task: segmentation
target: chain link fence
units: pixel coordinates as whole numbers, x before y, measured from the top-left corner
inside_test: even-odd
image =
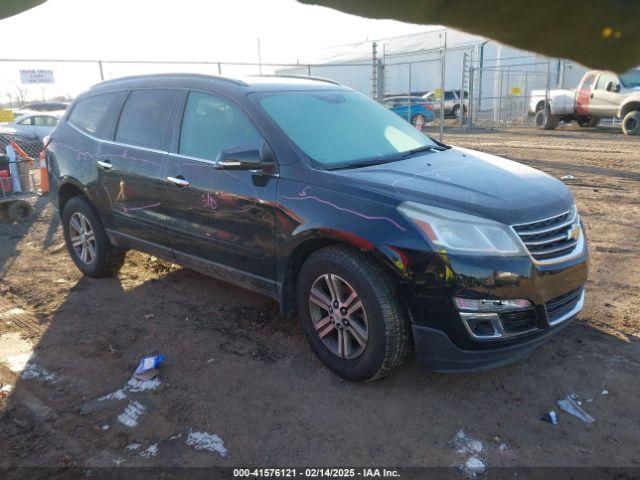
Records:
[[[0,108],[18,110],[31,100],[68,101],[91,86],[102,81],[126,76],[159,73],[195,73],[236,77],[251,75],[287,75],[321,77],[346,85],[374,99],[431,135],[442,139],[446,131],[476,128],[499,128],[534,125],[531,104],[532,91],[538,97],[548,98],[548,90],[559,82],[552,75],[551,60],[506,65],[479,60],[477,45],[447,48],[445,39],[444,44],[437,48],[409,51],[388,51],[385,44],[371,43],[371,54],[369,58],[352,56],[350,61],[317,64],[283,63],[157,61],[43,60],[16,60],[0,59]],[[55,84],[21,85],[18,72],[22,69],[49,69],[55,72]],[[37,156],[38,143],[29,138],[14,134],[21,145],[30,155]],[[2,150],[11,134],[0,124],[0,147]]]

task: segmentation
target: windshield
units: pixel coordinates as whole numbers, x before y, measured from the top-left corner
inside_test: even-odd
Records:
[[[624,87],[631,88],[640,86],[640,68],[635,70],[631,70],[623,74],[619,75],[620,80]]]
[[[436,146],[433,141],[400,117],[359,93],[351,91],[310,91],[306,92],[284,92],[266,95],[260,99],[261,106],[290,139],[309,157],[326,168],[334,168],[361,162],[365,164],[373,160],[390,161],[404,153],[421,147]]]

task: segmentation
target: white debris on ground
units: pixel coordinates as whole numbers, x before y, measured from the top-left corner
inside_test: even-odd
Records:
[[[9,394],[12,390],[12,385],[8,384],[2,384],[2,385],[0,388],[0,393]]]
[[[146,458],[150,458],[156,456],[158,452],[159,448],[158,449],[158,444],[153,444],[139,454],[142,457]]]
[[[585,423],[591,423],[595,422],[595,419],[581,408],[577,401],[574,397],[569,395],[563,399],[557,402],[560,408],[567,413],[577,417]]]
[[[137,426],[139,418],[145,411],[145,407],[137,401],[130,401],[126,408],[124,412],[117,417],[118,421],[128,427],[133,428]]]
[[[480,455],[484,448],[480,441],[467,436],[463,430],[459,430],[456,434],[452,442],[453,447],[457,453],[466,457],[463,462],[459,467],[468,478],[474,478],[478,475],[484,473],[486,470],[486,464]]]
[[[602,390],[601,395],[605,396],[608,395],[609,395],[609,391],[605,389],[606,390]]]
[[[161,382],[157,377],[150,380],[141,381],[132,377],[124,387],[99,398],[98,401],[115,400],[122,400],[127,398],[127,392],[134,392],[134,393],[154,390],[160,386]]]
[[[506,443],[501,443],[498,448],[501,453],[507,453],[509,451],[508,447]]]
[[[131,443],[125,447],[127,451],[128,450],[136,450],[140,448],[141,446],[141,444],[137,443]]]
[[[106,424],[101,427],[103,431],[104,430],[105,431],[109,429],[109,425],[107,424]]]
[[[212,452],[218,452],[222,457],[226,457],[228,452],[222,440],[218,435],[205,432],[194,432],[190,430],[186,441],[187,445],[193,446],[197,450],[201,450],[203,449]]]
[[[119,465],[126,461],[126,459],[122,459],[123,458],[119,459],[115,459],[114,462],[116,466],[121,466]]]
[[[0,351],[3,355],[0,362],[5,364],[14,373],[22,378],[27,380],[34,379],[54,383],[57,379],[55,375],[43,368],[36,362],[33,350],[33,345],[30,341],[22,339],[20,334],[16,332],[12,332],[0,336]],[[2,313],[3,316],[25,313],[20,309],[12,309]]]

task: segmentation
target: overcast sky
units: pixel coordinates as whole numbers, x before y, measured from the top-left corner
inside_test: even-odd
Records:
[[[311,62],[327,47],[424,31],[433,28],[393,21],[365,19],[321,7],[304,5],[292,0],[48,0],[45,4],[13,17],[0,21],[0,30],[5,41],[0,57],[15,59],[191,60],[258,62],[257,38],[261,39],[262,62],[284,63]],[[64,94],[74,95],[100,80],[96,65],[0,62],[0,102],[7,102],[7,93],[19,89],[19,69],[54,69],[56,83],[52,86],[27,86],[28,97],[35,98]],[[166,67],[109,65],[105,67],[105,78],[124,75],[166,71]],[[228,68],[222,74],[243,74]],[[206,73],[217,73],[213,66]],[[191,66],[180,70],[194,70]]]
[[[303,5],[293,0],[48,0],[45,4],[11,18],[0,21],[3,37],[18,40],[10,42],[11,48],[3,48],[2,57],[59,58],[101,58],[122,59],[141,58],[257,61],[257,37],[261,39],[263,59],[269,61],[290,62],[313,55],[323,47],[365,40],[424,31],[426,27],[393,21],[365,19],[321,7]]]

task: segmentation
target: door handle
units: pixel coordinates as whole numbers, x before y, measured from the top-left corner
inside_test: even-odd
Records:
[[[106,160],[106,161],[99,160],[95,162],[97,163],[97,165],[105,170],[110,170],[114,168],[110,161]]]
[[[166,178],[167,180],[168,181],[180,187],[186,187],[190,185],[190,182],[182,177],[183,176],[173,177],[170,176]]]

